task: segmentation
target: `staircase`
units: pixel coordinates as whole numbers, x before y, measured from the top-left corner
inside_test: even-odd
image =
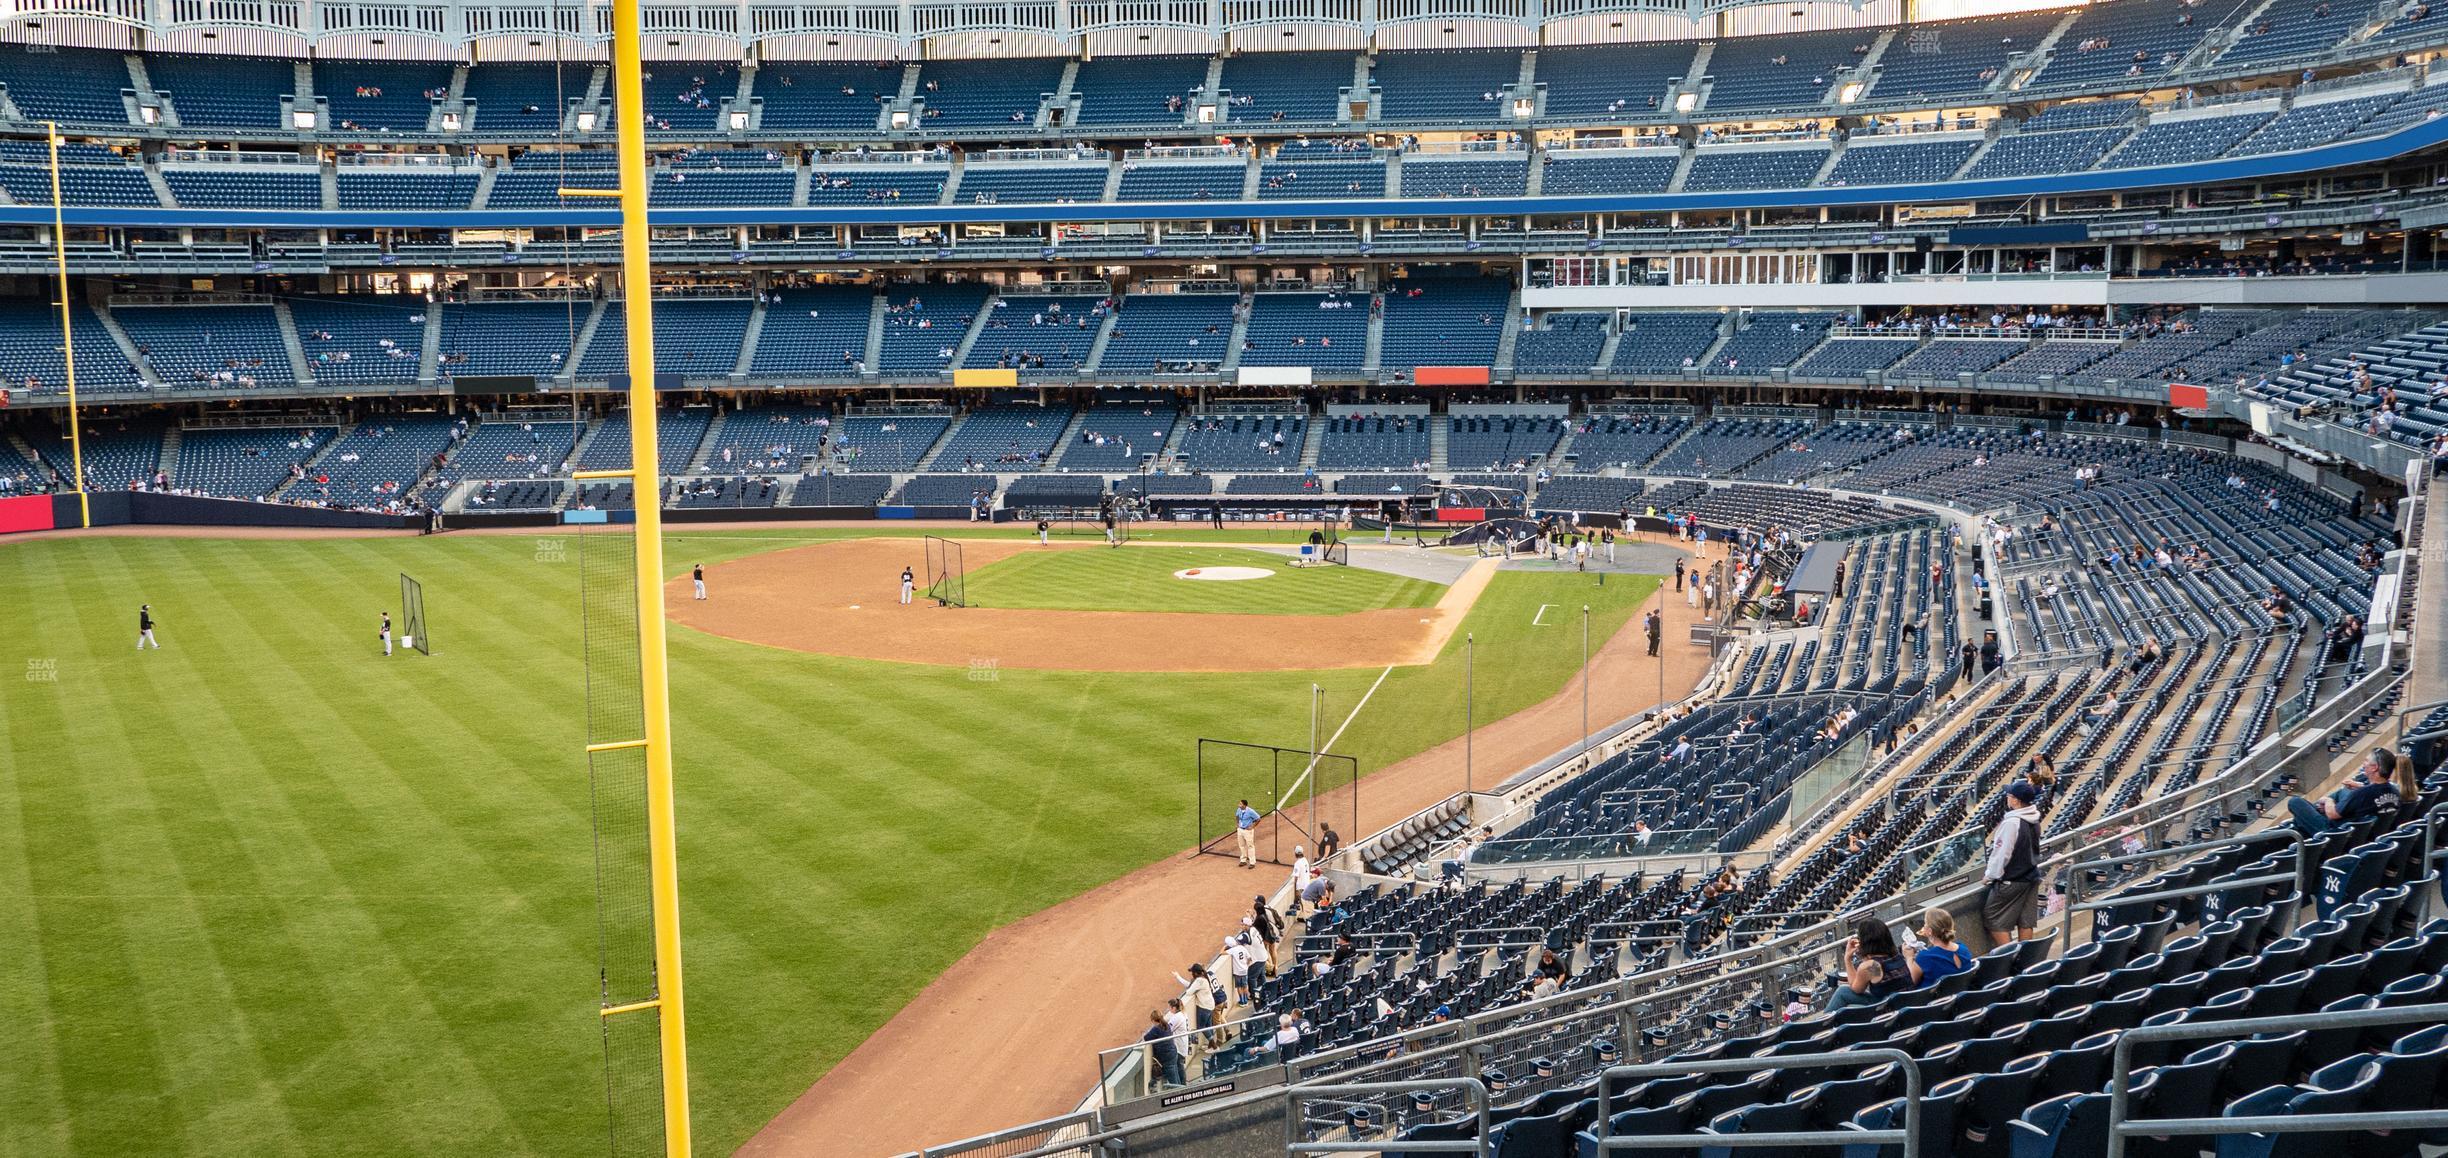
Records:
[[[1229,343],[1225,358],[1218,364],[1221,373],[1229,374],[1236,370],[1246,345],[1250,314],[1254,311],[1253,294],[1244,293],[1239,300],[1240,306],[1235,312],[1235,320],[1228,339]]]
[[[1111,338],[1118,326],[1121,310],[1117,302],[1117,308],[1108,311],[1102,320],[1080,372],[1086,375],[1093,375],[1097,372]]]
[[[1494,369],[1510,372],[1513,366],[1516,346],[1523,316],[1522,307],[1522,293],[1517,285],[1511,292],[1505,311],[1500,315],[1503,320],[1503,327],[1494,361]]]
[[[1696,361],[1694,365],[1704,371],[1711,365],[1718,354],[1739,330],[1740,320],[1738,315],[1729,315],[1721,325],[1719,338],[1710,345]]]
[[[1571,416],[1567,416],[1564,420],[1563,433],[1555,447],[1547,454],[1542,465],[1557,473],[1562,473],[1567,462],[1567,456],[1578,431]],[[1535,487],[1536,470],[1531,473],[1531,485]]]
[[[305,60],[293,61],[293,76],[290,111],[313,111],[318,113],[317,124],[326,129],[331,127],[317,108],[317,102],[314,96],[312,63]],[[283,126],[295,123],[284,116]]]
[[[752,98],[755,78],[757,70],[753,65],[739,69],[739,79],[735,92],[728,102],[728,112],[746,114],[749,119],[745,122],[748,131],[755,131],[762,116]],[[727,114],[722,123],[724,131],[728,132],[730,122]]]
[[[945,182],[939,198],[938,205],[950,205],[957,204],[957,190],[965,174],[966,162],[964,153],[955,153],[949,165]]]
[[[577,370],[607,311],[603,302],[599,301],[592,304],[590,311],[571,347],[561,368],[553,377],[561,382],[574,380]]]
[[[917,461],[912,471],[924,472],[930,469],[935,460],[952,441],[955,435],[969,418],[963,414],[952,421]],[[897,491],[907,480],[907,475],[897,476],[893,487]]]
[[[1384,336],[1384,323],[1383,310],[1377,306],[1381,299],[1372,294],[1370,316],[1367,328],[1363,370],[1373,374],[1382,368],[1382,351]]]
[[[1611,366],[1624,336],[1624,330],[1620,324],[1611,324],[1606,338],[1603,343],[1593,370],[1604,371]],[[1571,435],[1567,433],[1568,441]]]
[[[578,102],[561,110],[564,130],[576,134],[576,116],[579,111],[601,111],[604,107],[604,89],[610,69],[603,67],[597,67],[590,71],[588,87]],[[598,117],[596,132],[606,131],[605,118]]]
[[[767,317],[768,303],[760,297],[752,308],[752,312],[743,335],[741,349],[731,372],[731,377],[742,380],[748,374]]]
[[[1532,197],[1540,196],[1543,191],[1543,177],[1547,153],[1542,149],[1534,148],[1529,155],[1525,192],[1525,196]]]
[[[1040,122],[1041,127],[1048,121],[1052,110],[1060,110],[1065,114],[1062,119],[1066,128],[1071,117],[1067,116],[1072,104],[1079,61],[1075,56],[1066,60],[1064,69],[1044,108],[1048,115],[1041,115]]]
[[[1430,439],[1430,469],[1440,473],[1449,469],[1449,447],[1451,428],[1451,415],[1430,415],[1428,419]]]
[[[1636,469],[1662,461],[1671,455],[1681,444],[1694,436],[1705,424],[1696,418],[1689,426],[1672,441],[1663,447],[1642,463],[1634,464]]]
[[[1849,141],[1839,141],[1832,143],[1827,157],[1820,168],[1816,171],[1808,183],[1812,186],[1823,185],[1833,172],[1849,146]]]
[[[421,346],[418,378],[420,385],[432,385],[438,382],[441,351],[441,332],[442,306],[438,301],[427,310]]]
[[[180,208],[179,204],[168,186],[157,165],[146,162],[139,167],[155,195],[166,208]]]
[[[1986,91],[1999,92],[2015,90],[2034,76],[2044,67],[2055,46],[2082,13],[2077,8],[2060,21],[2032,48],[2008,59]]]
[[[137,368],[141,380],[150,386],[158,387],[162,384],[146,360],[139,355],[134,343],[107,309],[97,308],[90,312],[118,346],[130,365]]]
[[[871,313],[862,361],[862,376],[872,377],[880,373],[880,357],[887,311],[888,300],[885,294],[879,293],[872,298]]]
[[[165,433],[156,469],[175,482],[178,478],[179,461],[183,437],[182,429],[173,423]]]
[[[1959,178],[1974,171],[1986,155],[2002,136],[2005,124],[2002,118],[1991,122],[1981,143],[1958,170],[1950,176]]]
[[[301,463],[299,476],[295,478],[285,478],[273,488],[268,497],[278,497],[315,476],[318,472],[319,463],[330,454],[343,439],[351,427],[344,423],[328,437],[324,438],[311,455]]]
[[[291,363],[296,381],[302,384],[310,384],[315,380],[312,365],[305,352],[292,311],[285,300],[274,298],[273,306],[276,316],[276,327]]]
[[[441,133],[446,113],[455,112],[460,115],[463,128],[469,126],[472,120],[468,113],[465,97],[465,89],[469,66],[459,65],[453,67],[451,79],[445,98],[435,102],[429,113],[426,131],[430,133]]]
[[[1686,143],[1681,148],[1679,156],[1667,187],[1670,192],[1681,192],[1696,158],[1696,146]]]
[[[1158,453],[1157,461],[1160,465],[1174,462],[1180,451],[1180,446],[1192,425],[1192,415],[1184,414],[1174,424]]]
[[[319,166],[321,206],[326,210],[336,210],[340,208],[336,174],[337,168],[336,163],[327,163]]]
[[[567,461],[571,464],[582,462],[587,451],[609,422],[618,419],[597,419],[591,418],[578,438],[574,441],[571,453]]]
[[[488,165],[482,168],[477,186],[472,196],[470,208],[475,211],[487,208],[490,193],[500,170],[498,166]]]
[[[685,466],[686,473],[693,475],[703,471],[706,466],[709,455],[719,443],[721,434],[727,423],[727,413],[718,409],[703,436]]]
[[[1052,450],[1042,465],[1042,469],[1050,471],[1058,468],[1069,449],[1079,441],[1081,432],[1087,421],[1091,405],[1077,408]]]
[[[978,337],[987,326],[993,315],[995,304],[1000,299],[998,294],[993,294],[982,304],[955,350],[953,359],[948,363],[947,369],[963,367]]]
[[[1327,415],[1311,415],[1304,429],[1304,438],[1298,465],[1305,469],[1314,468],[1320,455],[1328,421]]]
[[[130,124],[143,124],[138,106],[149,103],[160,109],[164,127],[180,127],[180,122],[176,110],[150,83],[149,71],[142,57],[134,53],[128,53],[121,56],[129,71],[132,93],[125,102]]]
[[[1261,182],[1262,165],[1260,157],[1254,149],[1247,163],[1241,199],[1245,201],[1254,201],[1258,199]]]
[[[1397,151],[1386,159],[1386,196],[1390,198],[1399,197],[1403,167],[1402,162],[1403,154]]]
[[[794,207],[805,207],[808,203],[808,198],[814,171],[811,163],[794,162],[794,178],[790,204]]]

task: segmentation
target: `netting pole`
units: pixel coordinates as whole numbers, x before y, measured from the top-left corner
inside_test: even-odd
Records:
[[[636,589],[645,749],[649,868],[660,1039],[665,1149],[670,1158],[688,1158],[691,1144],[681,960],[673,778],[663,581],[650,239],[644,133],[648,110],[643,98],[640,0],[614,0],[613,58],[622,237],[622,283],[625,301],[635,527]]]

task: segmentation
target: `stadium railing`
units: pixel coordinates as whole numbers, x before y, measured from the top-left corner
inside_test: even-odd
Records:
[[[1814,987],[1834,966],[1855,918],[1876,915],[1898,920],[1931,905],[1960,909],[1973,902],[1982,887],[1967,863],[1948,878],[1911,887],[1797,929],[1737,944],[1732,937],[1714,954],[1685,962],[1658,975],[1629,978],[1512,1005],[1285,1062],[1264,1083],[1290,1087],[1363,1078],[1397,1079],[1426,1067],[1458,1064],[1473,1077],[1480,1059],[1514,1042],[1549,1036],[1560,1028],[1604,1029],[1618,1042],[1643,1044],[1659,1057],[1694,1043],[1702,1036],[1688,1026],[1692,1009],[1724,1009],[1738,988]],[[2223,769],[2187,788],[2107,816],[2043,842],[2043,871],[2061,886],[2068,874],[2139,834],[2145,848],[2237,812],[2245,797],[2260,794],[2274,775],[2300,763],[2318,761],[2325,772],[2326,747],[2314,741],[2353,726],[2390,702],[2405,677],[2391,663],[2403,642],[2382,636],[2364,672],[2308,712],[2295,729],[2277,730]],[[1206,1096],[1194,1084],[1182,1093],[1199,1108],[1171,1110],[1081,1140],[1122,1139],[1157,1124],[1176,1123],[1276,1096],[1275,1092],[1243,1093],[1244,1085]],[[2424,499],[2419,493],[2400,506],[2399,517],[2420,522]],[[2394,566],[2401,584],[2412,564],[2411,553],[2400,552]],[[1064,1152],[1057,1147],[1010,1158],[1043,1158]],[[937,1147],[929,1155],[979,1153]],[[1771,914],[1779,919],[1817,914]]]

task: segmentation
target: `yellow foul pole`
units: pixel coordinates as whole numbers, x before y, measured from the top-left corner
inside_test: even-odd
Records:
[[[80,527],[90,527],[90,502],[82,465],[81,438],[71,322],[71,287],[64,239],[64,208],[59,153],[61,141],[56,121],[45,121],[50,163],[50,176],[54,217],[54,242],[66,391],[73,488],[78,499]]]
[[[643,725],[650,889],[654,938],[655,994],[653,1000],[603,1009],[604,1017],[654,1010],[659,1019],[665,1150],[669,1158],[689,1158],[691,1147],[676,854],[676,834],[664,602],[648,216],[649,185],[645,160],[640,0],[614,0],[613,72],[622,235],[621,281],[625,297],[632,463],[627,471],[578,472],[580,478],[622,476],[631,480],[635,502],[635,579]],[[603,195],[600,191],[564,189],[563,196]]]

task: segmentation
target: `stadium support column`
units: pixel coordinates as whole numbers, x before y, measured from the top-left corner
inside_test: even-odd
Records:
[[[67,402],[73,490],[78,499],[80,528],[91,528],[90,503],[82,462],[81,435],[71,321],[72,295],[64,240],[64,213],[59,152],[61,141],[56,121],[44,121],[49,158],[54,231],[53,235],[59,297],[64,375]]]

